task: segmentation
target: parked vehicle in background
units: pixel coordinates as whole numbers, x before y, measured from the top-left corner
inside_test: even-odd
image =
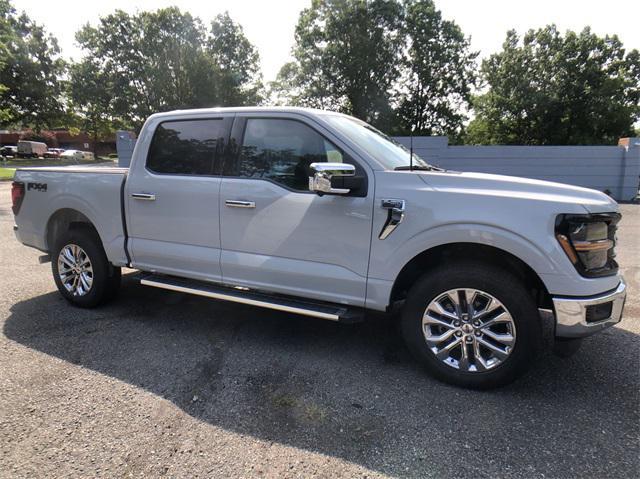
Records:
[[[58,159],[65,150],[60,148],[49,148],[47,152],[44,153],[44,158],[49,158]]]
[[[7,157],[11,157],[13,158],[17,156],[17,146],[9,145],[4,145],[0,150],[0,156]]]
[[[63,159],[73,159],[78,160],[82,159],[82,152],[78,150],[77,150],[68,149],[61,153],[60,158]]]
[[[12,194],[18,241],[46,252],[43,261],[52,260],[53,277],[62,296],[77,307],[94,307],[113,298],[120,284],[120,267],[140,269],[142,285],[279,310],[334,321],[351,322],[365,319],[364,310],[399,311],[399,328],[412,354],[438,378],[459,385],[484,388],[505,384],[520,375],[531,363],[541,339],[541,309],[554,313],[556,339],[568,353],[579,339],[616,324],[621,318],[627,290],[615,259],[616,225],[621,218],[615,201],[598,191],[551,182],[487,174],[448,171],[429,164],[363,121],[342,114],[301,108],[224,108],[160,113],[145,122],[129,168],[23,168],[16,171]]]
[[[94,156],[93,152],[90,152],[78,150],[65,150],[60,154],[60,158],[63,159],[86,160],[94,160]]]
[[[41,142],[21,140],[22,141],[18,141],[17,148],[17,153],[18,157],[25,158],[34,158],[43,157],[48,150],[47,144]]]

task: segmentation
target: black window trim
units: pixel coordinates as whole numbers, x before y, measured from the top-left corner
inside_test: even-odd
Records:
[[[352,155],[345,152],[343,148],[335,144],[335,142],[319,131],[313,125],[298,118],[282,115],[276,115],[272,116],[268,115],[244,115],[242,116],[236,116],[230,130],[229,145],[232,137],[236,139],[237,148],[233,152],[226,150],[226,154],[222,156],[224,161],[219,170],[222,178],[262,181],[268,182],[286,190],[295,193],[316,195],[317,193],[307,190],[297,190],[268,178],[255,178],[236,175],[224,175],[224,168],[228,162],[238,164],[246,130],[247,120],[254,119],[270,119],[295,121],[304,125],[309,128],[340,151],[344,158],[348,158],[356,167],[356,171],[360,170],[365,177],[365,184],[364,193],[357,196],[368,197],[368,176],[367,171]],[[236,126],[240,131],[236,132]]]
[[[220,178],[222,175],[221,169],[217,168],[217,164],[222,165],[225,160],[235,118],[235,114],[228,114],[226,115],[221,115],[201,117],[180,117],[173,119],[166,119],[159,122],[155,127],[147,151],[144,165],[145,169],[149,174],[159,176],[175,176],[186,177],[209,178]],[[211,162],[211,174],[205,175],[181,173],[164,173],[151,170],[148,166],[149,157],[156,133],[159,127],[166,123],[173,123],[191,121],[200,121],[203,120],[222,120],[225,129],[223,137],[225,141],[221,158],[213,158]],[[219,171],[218,175],[215,171]]]

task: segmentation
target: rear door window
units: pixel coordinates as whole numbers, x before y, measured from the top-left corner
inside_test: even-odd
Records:
[[[150,146],[146,165],[149,170],[155,173],[185,175],[213,175],[215,162],[222,160],[222,154],[232,118],[218,118],[216,119],[206,119],[171,121],[161,123],[156,129]]]

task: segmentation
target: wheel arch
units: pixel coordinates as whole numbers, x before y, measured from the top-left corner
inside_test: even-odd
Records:
[[[62,208],[55,211],[48,220],[45,234],[47,250],[51,253],[56,239],[64,232],[74,228],[88,228],[93,232],[100,241],[100,246],[103,247],[101,239],[97,229],[89,218],[81,212],[72,208]]]
[[[547,288],[542,280],[535,270],[522,260],[513,254],[498,247],[480,243],[466,242],[457,242],[438,245],[421,252],[413,257],[402,267],[393,284],[389,304],[393,304],[403,300],[412,284],[424,273],[449,261],[471,260],[484,262],[501,267],[515,274],[524,284],[540,308],[551,308],[551,297]]]

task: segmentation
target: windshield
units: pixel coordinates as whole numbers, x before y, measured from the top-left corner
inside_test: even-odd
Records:
[[[332,114],[328,114],[324,117],[326,121],[354,142],[388,169],[393,169],[409,167],[410,163],[410,153],[408,149],[398,142],[368,124],[357,119],[339,115]],[[419,168],[426,168],[431,166],[413,152],[413,166]]]

